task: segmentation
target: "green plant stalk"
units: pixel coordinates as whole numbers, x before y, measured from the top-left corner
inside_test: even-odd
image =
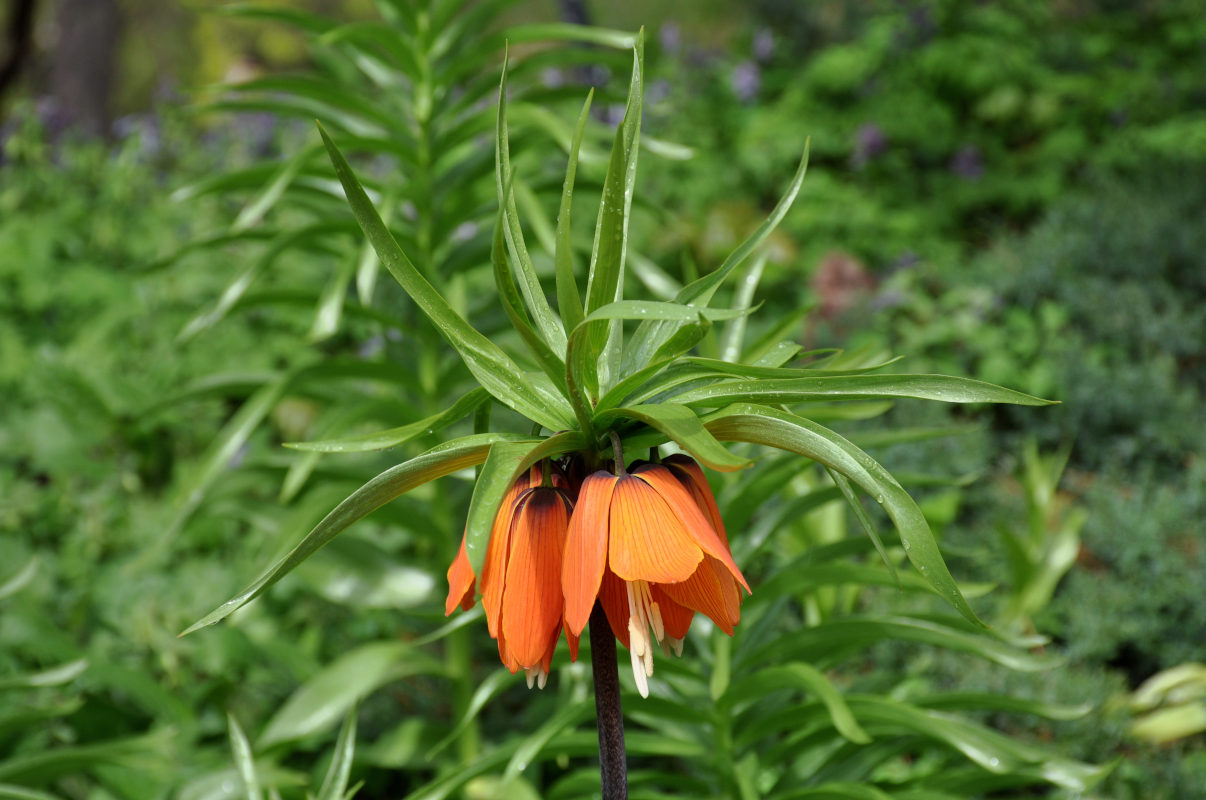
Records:
[[[596,602],[589,624],[598,734],[602,792],[602,800],[627,800],[626,756],[618,675],[616,640],[600,603]]]
[[[452,693],[453,719],[466,719],[476,683],[471,666],[472,657],[471,632],[464,627],[451,632],[448,636],[445,651],[445,665],[446,673],[452,680]],[[475,717],[463,729],[457,737],[457,748],[460,762],[466,765],[472,763],[480,753],[481,737],[477,721]]]

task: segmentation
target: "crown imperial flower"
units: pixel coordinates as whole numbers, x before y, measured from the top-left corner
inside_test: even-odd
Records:
[[[490,635],[498,640],[501,660],[513,673],[522,668],[543,687],[562,625],[575,659],[578,640],[598,600],[615,635],[630,651],[637,688],[647,697],[654,642],[678,653],[695,612],[703,613],[730,635],[740,616],[741,588],[750,589],[732,558],[720,514],[701,469],[689,456],[675,455],[662,464],[644,463],[618,475],[602,469],[584,478],[571,503],[567,481],[555,472],[563,488],[532,486],[540,472],[528,472],[511,486],[492,528],[481,584]],[[463,544],[448,572],[449,590],[445,613],[472,606],[475,581]]]

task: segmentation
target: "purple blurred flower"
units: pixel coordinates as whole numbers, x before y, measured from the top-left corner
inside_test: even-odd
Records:
[[[731,76],[731,86],[734,93],[742,102],[750,102],[757,96],[761,85],[761,69],[752,61],[744,61],[737,64],[733,69]]]
[[[682,41],[681,29],[678,23],[672,20],[668,20],[662,24],[659,30],[659,37],[662,49],[669,55],[676,55],[681,51]]]
[[[982,154],[977,146],[969,144],[960,148],[952,157],[949,164],[949,168],[951,172],[968,181],[977,181],[984,175],[984,166]]]
[[[758,30],[753,39],[751,48],[754,58],[758,61],[764,63],[770,60],[774,53],[775,46],[774,33],[768,28],[762,28]]]
[[[865,167],[867,163],[886,152],[888,147],[888,139],[882,128],[873,123],[864,123],[855,131],[851,160],[852,166],[857,169]]]

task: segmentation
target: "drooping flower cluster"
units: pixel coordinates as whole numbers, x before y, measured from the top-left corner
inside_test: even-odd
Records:
[[[730,636],[740,617],[741,589],[750,589],[731,555],[728,540],[714,497],[700,467],[691,458],[677,453],[657,463],[639,463],[630,470],[601,470],[576,481],[557,468],[533,468],[510,488],[494,522],[479,587],[491,636],[497,640],[502,663],[514,673],[524,668],[530,685],[545,685],[558,639],[564,629],[572,659],[577,658],[578,640],[598,600],[616,637],[629,649],[637,688],[646,697],[653,668],[653,645],[678,654],[695,612],[703,613]],[[448,571],[449,590],[445,613],[473,607],[476,582],[463,544]]]

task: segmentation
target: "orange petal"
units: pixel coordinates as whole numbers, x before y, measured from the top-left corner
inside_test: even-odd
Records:
[[[726,595],[723,581],[727,580],[731,586],[733,580],[719,563],[709,557],[687,581],[673,584],[665,584],[658,587],[673,600],[684,607],[700,612],[707,616],[729,635],[733,635],[734,611],[726,601]]]
[[[650,589],[653,600],[657,602],[666,635],[675,639],[682,639],[686,636],[695,612],[681,605],[670,597],[660,585],[652,585]]]
[[[642,580],[652,583],[670,583],[687,580],[704,557],[695,537],[686,528],[676,512],[648,482],[637,476],[629,475],[618,478],[616,482],[610,510],[609,527],[608,566],[621,580]],[[686,496],[686,492],[667,471],[667,478]],[[692,508],[702,516],[692,502]]]
[[[608,533],[609,510],[614,489],[618,478],[610,473],[599,471],[587,477],[582,484],[569,525],[562,576],[562,589],[565,599],[565,616],[567,628],[576,635],[580,635],[588,621],[596,599],[606,564]]]
[[[505,495],[494,522],[486,555],[481,580],[482,602],[486,614],[489,633],[493,637],[499,637],[499,623],[502,610],[503,582],[506,574],[510,544],[512,520],[520,494],[530,487],[530,473],[522,476],[515,482]]]
[[[469,562],[463,537],[457,554],[447,572],[447,578],[449,585],[449,590],[446,600],[446,616],[451,614],[458,604],[466,611],[472,608],[474,601],[474,595],[475,577]]]
[[[627,649],[629,645],[628,626],[630,612],[625,583],[609,570],[606,570],[602,579],[598,597],[614,635]]]
[[[688,490],[698,506],[703,510],[723,544],[728,548],[729,542],[722,518],[712,490],[700,466],[690,457],[677,452],[665,458],[662,462],[679,480],[682,485]]]
[[[550,488],[536,488],[522,494],[512,522],[510,555],[508,559],[502,602],[501,630],[510,656],[524,668],[541,665],[550,647],[554,646],[563,611],[563,597],[561,593],[561,573],[566,533],[570,514],[569,503],[560,491]]]
[[[732,557],[728,547],[724,544],[690,494],[667,468],[657,465],[643,465],[632,474],[655,490],[667,505],[696,545],[707,554],[721,561],[748,592],[749,587]],[[659,583],[677,582],[658,580]]]

